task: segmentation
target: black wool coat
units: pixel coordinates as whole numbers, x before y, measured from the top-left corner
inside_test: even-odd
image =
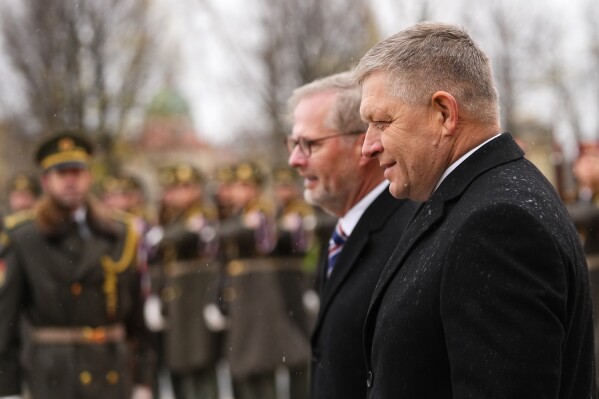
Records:
[[[311,399],[349,398],[364,399],[366,392],[366,366],[363,348],[363,325],[372,293],[382,269],[400,238],[417,205],[411,201],[394,199],[386,188],[366,210],[345,244],[338,258],[334,270],[328,279],[326,275],[326,255],[319,264],[319,285],[320,307],[312,337]]]
[[[585,258],[577,233],[565,208],[552,186],[527,159],[509,134],[504,134],[481,147],[451,173],[418,212],[384,270],[373,295],[365,326],[365,346],[368,365],[368,398],[444,399],[448,398],[589,398],[594,396],[594,366],[591,298]]]

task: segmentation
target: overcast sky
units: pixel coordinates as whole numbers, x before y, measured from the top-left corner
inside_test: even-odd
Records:
[[[173,43],[178,43],[178,47],[185,62],[180,65],[177,82],[184,95],[189,99],[196,125],[203,139],[214,142],[225,142],[254,120],[257,113],[250,95],[239,93],[230,74],[237,74],[240,68],[251,68],[246,64],[239,65],[239,57],[246,45],[256,38],[247,10],[239,7],[240,2],[233,0],[184,0],[177,2],[163,0],[173,22],[170,26]],[[558,26],[562,35],[568,37],[566,49],[573,59],[569,61],[575,69],[581,44],[579,24],[582,0],[500,0],[514,5],[518,17],[525,25],[527,18],[541,13]],[[485,50],[490,51],[494,38],[479,36],[480,27],[485,25],[484,17],[478,18],[476,12],[492,2],[473,0],[455,0],[451,2],[435,0],[432,10],[435,20],[464,24]],[[396,0],[372,0],[380,26],[381,37],[386,37],[417,21],[422,2],[418,0],[406,1],[400,8]],[[522,106],[532,108],[532,112],[546,113],[542,117],[550,117],[553,105],[537,95]],[[234,40],[225,45],[218,39],[217,30],[224,26]],[[473,14],[470,27],[463,20],[460,4],[465,4]],[[199,4],[210,4],[215,14],[204,12]],[[189,6],[196,10],[191,13]]]
[[[240,91],[239,75],[246,79],[259,80],[260,76],[255,66],[242,57],[246,48],[256,43],[258,35],[253,24],[255,7],[248,6],[252,1],[242,2],[235,0],[157,0],[161,36],[167,41],[165,58],[178,60],[174,81],[191,106],[195,125],[201,137],[209,142],[223,143],[231,140],[241,130],[258,122],[259,111],[251,93]],[[455,0],[451,1],[435,0],[431,9],[435,20],[465,25],[481,46],[491,53],[493,37],[486,37],[481,34],[486,22],[483,8],[497,1],[513,5],[520,24],[525,30],[526,20],[540,14],[560,30],[559,36],[563,39],[558,45],[563,46],[565,61],[573,74],[584,80],[584,74],[596,72],[585,71],[579,56],[585,52],[581,26],[583,0]],[[422,0],[371,0],[380,26],[380,37],[386,37],[417,21],[422,4]],[[535,93],[534,97],[522,104],[524,111],[539,114],[541,118],[553,118],[554,104]],[[596,118],[585,118],[583,122],[586,132],[595,132]],[[0,61],[1,91],[7,87],[7,75]],[[469,22],[464,23],[462,12],[464,3],[471,13]],[[223,31],[228,34],[229,41],[221,41]],[[281,1],[300,1],[296,0],[276,0]]]

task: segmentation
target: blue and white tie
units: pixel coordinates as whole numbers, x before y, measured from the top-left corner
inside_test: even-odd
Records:
[[[327,273],[327,277],[329,277],[335,265],[337,259],[347,239],[347,235],[343,231],[339,222],[338,222],[331,238],[329,241],[328,258]]]

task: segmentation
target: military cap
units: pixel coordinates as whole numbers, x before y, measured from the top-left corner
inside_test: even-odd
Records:
[[[142,185],[138,179],[132,176],[108,176],[102,179],[100,187],[101,192],[106,194],[113,193],[129,193],[139,191],[143,191]]]
[[[215,180],[220,183],[229,183],[233,181],[234,173],[234,167],[229,165],[230,166],[223,166],[218,168],[215,172]]]
[[[255,184],[260,185],[264,182],[264,176],[258,165],[250,161],[244,161],[235,166],[233,180],[237,182],[242,182]]]
[[[294,168],[287,166],[281,166],[273,169],[273,179],[276,184],[293,185],[297,184],[299,176]]]
[[[181,184],[192,183],[198,184],[203,182],[203,177],[197,168],[187,162],[165,167],[159,171],[159,178],[161,186],[173,186]]]
[[[26,191],[30,192],[35,195],[39,195],[41,193],[41,189],[37,179],[25,173],[19,172],[9,179],[7,189],[9,193],[20,191]]]
[[[54,168],[86,168],[89,166],[93,149],[91,142],[81,135],[73,131],[62,131],[42,143],[39,147],[36,153],[36,159],[38,163],[44,171]]]

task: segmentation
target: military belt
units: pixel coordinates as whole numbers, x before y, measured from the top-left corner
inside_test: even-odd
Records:
[[[302,271],[303,267],[303,259],[298,257],[264,257],[266,258],[240,259],[231,260],[227,265],[227,274],[231,276],[235,276],[243,274],[254,273],[263,273],[281,271]]]
[[[174,262],[170,264],[169,263],[165,269],[166,276],[171,277],[177,277],[183,275],[194,273],[216,273],[218,269],[217,263],[213,259],[203,258],[184,261]]]
[[[122,324],[95,327],[35,327],[31,329],[30,337],[32,342],[40,344],[99,344],[123,342],[126,337],[126,331]]]

